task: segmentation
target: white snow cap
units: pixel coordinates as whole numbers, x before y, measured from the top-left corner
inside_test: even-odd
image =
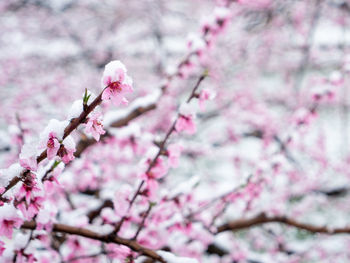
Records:
[[[18,162],[14,164],[12,164],[9,168],[0,170],[0,187],[6,187],[12,178],[13,178],[20,174],[23,169]],[[1,215],[1,211],[0,213]]]
[[[231,16],[231,12],[230,9],[229,9],[225,7],[216,7],[214,10],[214,14],[216,18],[222,19],[226,19],[230,17]]]
[[[22,159],[27,159],[31,157],[36,157],[38,154],[37,148],[38,142],[34,141],[26,143],[22,146],[21,151],[19,158]]]
[[[181,105],[179,109],[179,113],[186,116],[191,115],[195,115],[195,106],[192,104],[185,103]]]
[[[11,204],[5,203],[4,205],[0,207],[0,220],[6,219],[10,219],[19,217],[17,209]]]
[[[163,251],[159,250],[161,251],[157,251],[157,254],[161,256],[163,259],[169,263],[199,263],[198,260],[190,258],[184,257],[180,257],[176,256],[173,254],[169,252]]]
[[[104,81],[106,77],[110,77],[111,78],[111,82],[121,81],[120,78],[120,73],[119,75],[120,70],[124,72],[125,74],[125,78],[122,82],[131,86],[132,86],[133,81],[132,80],[126,73],[127,73],[127,70],[125,66],[122,62],[118,60],[114,60],[114,61],[109,62],[105,67],[102,78],[102,82],[101,84],[103,89],[106,85],[106,83],[104,83]]]
[[[190,49],[192,52],[199,51],[205,49],[206,45],[206,44],[202,38],[196,34],[190,33],[188,37],[188,45]]]
[[[48,122],[50,123],[45,127],[44,131],[40,134],[40,140],[44,140],[46,143],[46,141],[48,138],[50,132],[52,132],[56,133],[57,138],[60,139],[63,137],[65,127],[68,126],[69,122],[67,121],[59,121],[56,119],[52,119]]]
[[[17,248],[15,249],[19,250],[25,247],[28,242],[29,238],[29,234],[17,233],[15,236],[14,244],[14,248]]]
[[[67,136],[64,140],[63,142],[64,146],[68,149],[70,149],[74,150],[76,145],[74,140],[72,136]]]
[[[76,118],[80,116],[80,115],[83,111],[83,101],[81,100],[77,100],[75,101],[74,101],[69,111],[67,118],[70,119]]]

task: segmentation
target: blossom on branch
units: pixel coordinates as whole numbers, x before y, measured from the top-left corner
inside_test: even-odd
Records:
[[[195,119],[195,112],[193,107],[194,106],[187,103],[180,106],[178,118],[175,125],[175,130],[178,132],[185,131],[187,134],[192,135],[196,132],[196,127],[194,119]]]
[[[50,161],[51,160],[56,156],[58,151],[60,147],[60,144],[56,136],[56,133],[50,131],[49,136],[47,143],[47,157]]]
[[[0,236],[5,236],[11,239],[13,230],[14,227],[18,228],[23,222],[23,221],[19,216],[16,210],[12,205],[8,204],[4,204],[0,209]]]
[[[75,147],[75,143],[72,137],[70,136],[68,136],[63,142],[60,147],[57,154],[60,158],[61,156],[62,161],[66,164],[73,160],[75,158],[73,154],[76,150]]]
[[[102,88],[106,88],[102,95],[102,100],[110,100],[117,106],[121,104],[127,104],[128,100],[124,96],[125,94],[133,91],[132,84],[132,80],[127,74],[127,70],[124,64],[119,61],[118,59],[107,64],[103,73],[102,80]]]
[[[85,129],[85,133],[90,134],[93,136],[96,141],[99,141],[101,135],[105,134],[105,130],[103,128],[100,117],[102,115],[99,113],[95,113],[89,118],[87,123],[86,124]]]

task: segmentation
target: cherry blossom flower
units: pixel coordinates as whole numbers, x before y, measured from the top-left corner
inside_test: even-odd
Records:
[[[68,136],[63,142],[60,147],[57,154],[60,158],[61,156],[62,161],[66,164],[73,160],[75,158],[73,154],[76,150],[75,145],[75,143],[72,137],[70,136]]]
[[[196,128],[193,115],[180,115],[176,123],[175,128],[177,132],[185,131],[186,132],[191,135],[195,133],[196,132]]]
[[[312,99],[314,102],[331,101],[335,98],[335,94],[334,90],[333,90],[328,87],[317,87],[312,90]]]
[[[36,171],[37,169],[37,163],[36,158],[37,152],[36,145],[33,143],[27,143],[25,144],[24,144],[21,150],[19,162],[21,166],[29,170]]]
[[[0,236],[5,236],[11,239],[14,226],[15,227],[19,227],[23,222],[23,221],[19,216],[16,210],[12,205],[8,204],[4,204],[0,209]]]
[[[25,198],[25,199],[28,205],[29,203],[30,205],[31,199],[35,193],[36,192],[40,192],[40,190],[37,186],[37,184],[35,180],[35,176],[33,173],[29,173],[26,177],[16,197],[16,199],[20,199]]]
[[[304,125],[308,125],[314,120],[316,116],[315,113],[309,111],[308,109],[304,108],[299,108],[299,109],[295,111],[292,117],[292,122],[299,126]]]
[[[159,179],[166,175],[168,171],[168,167],[167,166],[164,162],[162,158],[157,158],[156,163],[149,172],[142,174],[141,178],[146,181],[147,184],[148,196],[152,198],[158,188],[158,184],[157,179]],[[151,163],[151,159],[146,162]]]
[[[196,132],[196,128],[194,120],[195,117],[193,105],[190,105],[186,103],[186,104],[181,105],[179,111],[179,116],[176,122],[175,126],[175,130],[178,132],[184,131],[189,134],[191,135],[195,133]]]
[[[106,87],[102,95],[102,100],[112,100],[113,104],[117,106],[121,104],[127,104],[128,102],[124,95],[133,91],[132,84],[132,79],[127,75],[127,71],[125,66],[118,60],[112,61],[106,65],[103,73],[102,80],[102,87],[104,88]]]
[[[97,113],[95,114],[94,114],[89,118],[85,128],[85,133],[91,134],[97,142],[98,141],[99,141],[101,135],[105,134],[105,130],[103,130],[103,126],[99,117],[102,115],[98,113]]]
[[[56,133],[54,132],[50,132],[49,135],[49,137],[47,141],[47,157],[50,161],[51,160],[56,156],[58,151],[60,147],[60,144],[56,136]]]
[[[216,22],[221,29],[221,30],[225,29],[228,23],[230,18],[231,18],[231,12],[228,8],[224,7],[217,7],[214,9],[214,13],[216,21]]]
[[[37,169],[37,164],[36,157],[30,157],[32,158],[24,159],[20,159],[19,162],[21,166],[29,170],[36,171]]]
[[[44,198],[43,197],[37,196],[38,197],[31,198],[30,204],[27,203],[23,200],[18,204],[16,206],[22,213],[25,219],[29,220],[33,218],[39,211],[41,207],[43,202],[44,202]]]
[[[0,242],[0,257],[2,255],[5,249],[5,245],[4,247],[5,243],[1,241]]]

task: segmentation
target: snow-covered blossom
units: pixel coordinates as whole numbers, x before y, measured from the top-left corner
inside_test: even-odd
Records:
[[[329,81],[332,85],[337,86],[341,85],[341,83],[342,85],[344,81],[343,74],[342,76],[341,72],[337,71],[333,71],[329,76]]]
[[[214,13],[212,16],[206,17],[204,21],[202,23],[202,30],[204,34],[208,35],[209,32],[211,34],[211,36],[215,36],[222,32],[226,27],[231,16],[231,10],[225,7],[217,7],[214,9]]]
[[[16,209],[10,204],[4,204],[4,205],[0,207],[0,236],[5,236],[11,239],[14,226],[18,228],[22,223],[23,221],[21,218],[18,214]]]
[[[25,178],[16,197],[18,199],[22,199],[23,197],[28,205],[31,203],[31,198],[35,193],[40,191],[40,188],[37,187],[36,179],[34,174],[32,173],[28,173]]]
[[[166,175],[168,171],[168,167],[164,161],[161,157],[160,157],[156,159],[156,163],[153,166],[149,172],[142,174],[141,178],[146,181],[148,193],[148,196],[153,197],[155,193],[158,188],[158,184],[157,180],[161,178]],[[147,163],[151,164],[151,160],[148,160]]]
[[[105,134],[105,130],[103,130],[103,126],[101,122],[101,117],[100,119],[101,114],[99,113],[95,113],[90,117],[89,117],[88,121],[86,124],[85,129],[85,133],[90,134],[94,137],[96,141],[99,141],[101,135]]]
[[[73,140],[72,136],[67,136],[63,142],[60,146],[60,147],[57,154],[60,158],[61,156],[62,161],[66,164],[73,160],[75,158],[73,154],[76,151],[74,139]]]
[[[190,135],[195,133],[196,132],[196,128],[194,120],[195,116],[193,112],[193,111],[192,107],[187,104],[185,104],[180,107],[180,109],[179,116],[176,122],[175,127],[176,131],[179,132],[184,131]]]
[[[36,144],[34,143],[27,143],[23,145],[19,158],[19,162],[21,166],[29,170],[36,171],[37,169],[37,164],[36,157],[37,153]]]
[[[335,91],[328,86],[318,86],[312,89],[312,100],[316,102],[326,101],[330,101],[334,99],[335,95]]]
[[[229,8],[223,7],[216,7],[214,10],[214,15],[216,19],[216,20],[220,27],[224,28],[226,25],[228,21],[231,17],[231,12]]]
[[[205,48],[206,48],[206,44],[204,40],[199,36],[194,34],[190,34],[188,37],[188,41],[187,44],[190,51],[193,52],[197,53],[200,57],[203,53]]]
[[[4,242],[0,240],[0,255],[1,257],[5,249],[5,243]]]
[[[115,105],[126,104],[128,103],[127,99],[124,97],[126,93],[129,93],[133,91],[132,84],[132,80],[127,74],[127,70],[124,64],[119,61],[120,60],[116,60],[108,63],[105,67],[102,78],[101,83],[102,81],[102,88],[106,88],[102,95],[102,100],[111,100]]]
[[[50,161],[51,160],[56,156],[58,151],[60,147],[60,145],[59,141],[56,136],[56,133],[54,132],[50,132],[49,135],[47,142],[47,157]]]

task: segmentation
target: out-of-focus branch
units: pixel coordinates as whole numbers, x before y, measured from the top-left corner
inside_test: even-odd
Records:
[[[166,263],[166,261],[154,251],[142,246],[134,240],[130,240],[115,236],[106,235],[102,235],[98,233],[83,228],[75,227],[63,224],[54,224],[52,230],[54,232],[59,232],[69,234],[76,235],[92,239],[107,243],[113,243],[126,246],[130,248],[130,249],[143,255],[159,261],[159,262]],[[33,220],[29,222],[25,222],[22,226],[22,229],[30,229],[32,230],[36,228],[36,224]]]
[[[282,216],[269,217],[262,213],[250,219],[242,219],[236,220],[226,223],[222,225],[217,228],[217,234],[226,231],[235,231],[252,227],[258,225],[269,223],[281,223],[290,226],[308,231],[312,233],[336,234],[346,233],[350,234],[350,227],[336,228],[329,228],[325,226],[317,226],[310,224],[302,223],[290,218]]]

